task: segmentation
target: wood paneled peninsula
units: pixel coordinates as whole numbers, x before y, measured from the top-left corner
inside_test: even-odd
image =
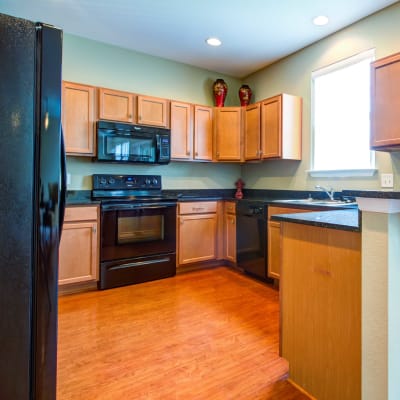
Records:
[[[397,399],[400,395],[400,383],[396,377],[400,368],[400,350],[398,343],[400,312],[398,305],[400,301],[400,192],[353,190],[343,190],[342,195],[355,197],[360,211],[359,230],[347,229],[327,220],[317,220],[317,213],[305,214],[303,220],[300,214],[274,217],[282,222],[281,241],[282,250],[281,301],[281,355],[289,361],[289,374],[291,381],[319,400],[352,399],[372,400],[377,399]],[[345,213],[349,216],[352,211],[333,211],[324,214],[327,219]]]

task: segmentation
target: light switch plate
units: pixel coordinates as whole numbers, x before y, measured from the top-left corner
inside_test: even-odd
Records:
[[[382,173],[381,176],[381,187],[384,188],[393,188],[393,174],[389,173]]]

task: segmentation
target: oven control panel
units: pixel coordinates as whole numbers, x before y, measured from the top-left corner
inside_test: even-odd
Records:
[[[143,190],[154,189],[161,190],[161,175],[121,175],[99,174],[95,174],[92,176],[93,182],[93,190],[127,190],[132,189]]]

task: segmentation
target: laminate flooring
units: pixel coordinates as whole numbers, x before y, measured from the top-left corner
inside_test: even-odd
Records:
[[[279,357],[279,295],[277,289],[248,277],[226,266],[183,273],[171,278],[113,289],[60,296],[59,301],[59,328],[57,400],[184,400],[201,400],[205,399],[226,400],[261,400],[265,399],[288,400],[306,400],[306,396],[298,391],[286,381],[288,367],[286,362]]]

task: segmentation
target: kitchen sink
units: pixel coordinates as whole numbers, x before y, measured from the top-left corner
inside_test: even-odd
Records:
[[[306,199],[292,199],[278,200],[277,202],[292,204],[308,205],[313,206],[313,205],[318,206],[318,205],[325,206],[341,206],[354,205],[358,204],[354,201],[339,200],[335,200],[325,199],[327,200],[320,199],[316,199],[308,198]]]

